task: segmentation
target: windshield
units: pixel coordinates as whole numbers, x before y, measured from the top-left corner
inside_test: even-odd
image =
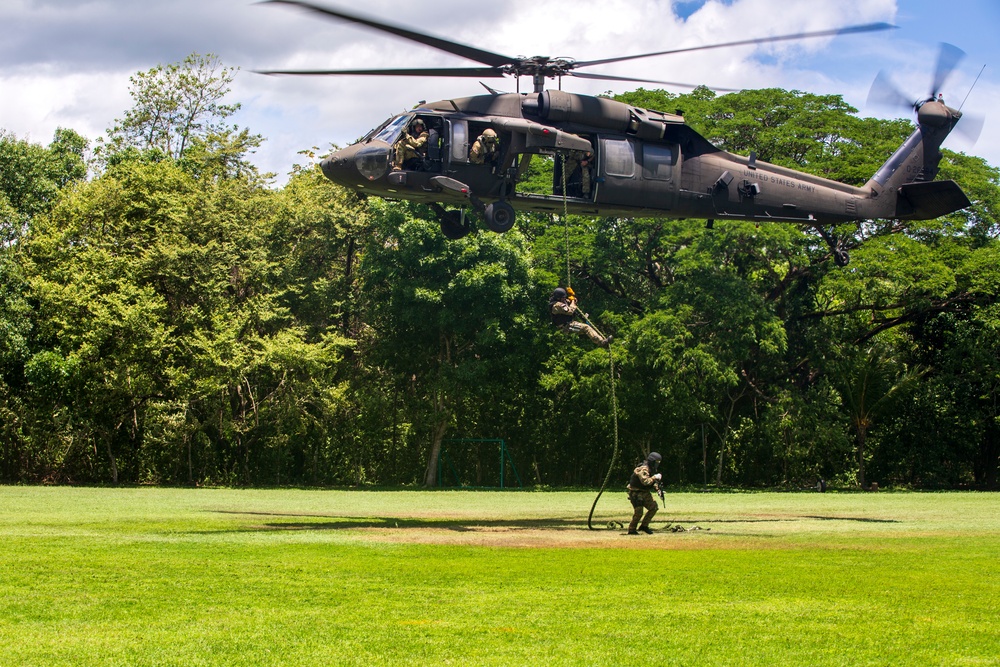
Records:
[[[392,119],[378,129],[371,132],[368,138],[369,141],[373,139],[383,141],[390,144],[394,143],[405,127],[410,117],[407,115],[402,115]]]

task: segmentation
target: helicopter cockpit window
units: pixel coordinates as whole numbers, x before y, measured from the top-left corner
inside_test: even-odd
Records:
[[[645,143],[643,146],[643,178],[654,180],[670,180],[672,175],[672,166],[674,162],[674,152],[670,146]]]
[[[383,141],[392,145],[398,139],[401,133],[405,128],[410,118],[409,116],[403,115],[394,119],[386,125],[373,137],[373,139]]]
[[[634,176],[635,158],[632,142],[627,140],[604,139],[604,149],[605,170],[607,175],[630,178]]]

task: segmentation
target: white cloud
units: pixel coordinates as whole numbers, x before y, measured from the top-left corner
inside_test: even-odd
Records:
[[[91,139],[101,135],[116,116],[120,116],[130,105],[128,90],[128,72],[61,73],[48,66],[40,65],[11,76],[0,77],[0,127],[36,142],[47,144],[58,127],[71,128]]]

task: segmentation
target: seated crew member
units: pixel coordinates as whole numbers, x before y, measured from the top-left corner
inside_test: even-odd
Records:
[[[429,133],[423,120],[416,117],[410,124],[408,130],[400,137],[395,146],[395,160],[392,168],[397,171],[403,168],[407,160],[415,158],[423,158],[426,153]]]
[[[600,333],[587,323],[575,320],[575,315],[579,312],[579,308],[571,289],[559,287],[553,291],[549,301],[549,308],[552,324],[567,333],[576,334],[588,338],[597,345],[601,347],[606,347],[611,343],[612,337],[602,337]]]
[[[496,165],[499,158],[499,138],[494,130],[487,128],[475,141],[469,151],[469,161],[473,164],[487,164]]]

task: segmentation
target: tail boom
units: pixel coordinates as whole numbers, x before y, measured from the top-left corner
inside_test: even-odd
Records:
[[[943,102],[931,100],[921,105],[918,110],[918,127],[865,185],[865,189],[870,193],[866,199],[867,208],[875,218],[923,220],[936,218],[970,206],[970,201],[955,181],[934,181],[941,157],[940,146],[962,116],[961,112],[946,106]]]

